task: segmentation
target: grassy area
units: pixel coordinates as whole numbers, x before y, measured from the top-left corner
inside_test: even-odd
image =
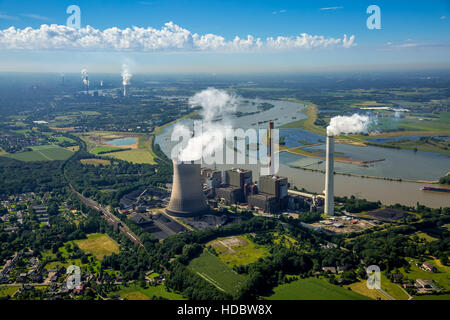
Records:
[[[86,165],[92,165],[96,166],[101,165],[111,165],[111,161],[110,160],[102,159],[97,159],[94,158],[90,159],[81,159],[80,162]]]
[[[413,280],[419,279],[434,280],[438,286],[447,290],[450,290],[450,267],[442,265],[439,260],[435,259],[428,259],[427,261],[434,265],[437,268],[438,272],[434,273],[424,271],[415,264],[419,261],[417,259],[407,258],[407,260],[411,265],[409,273],[405,271],[403,267],[398,270],[407,278]]]
[[[76,240],[75,242],[80,249],[84,251],[93,255],[96,259],[101,260],[106,256],[110,255],[114,253],[119,253],[119,245],[108,236],[104,234],[95,233],[87,235],[88,239],[80,240]]]
[[[191,261],[188,267],[192,272],[197,273],[201,277],[215,286],[220,290],[232,294],[236,294],[242,286],[246,280],[246,276],[238,274],[230,268],[217,257],[205,250],[199,257]]]
[[[103,146],[100,146],[96,147],[90,152],[94,154],[105,153],[113,151],[121,150],[122,148],[117,147]]]
[[[3,298],[9,296],[11,297],[20,287],[21,286],[0,286],[0,298]]]
[[[219,255],[219,257],[223,262],[232,267],[239,265],[246,265],[254,262],[261,258],[269,255],[268,251],[265,247],[258,245],[254,243],[245,236],[234,236],[232,237],[220,238],[206,244],[213,247]]]
[[[405,291],[397,284],[393,283],[387,279],[385,275],[382,272],[381,277],[381,289],[393,297],[398,300],[408,300],[409,297]]]
[[[147,150],[135,149],[131,150],[130,150],[119,152],[107,153],[103,154],[103,156],[107,156],[137,164],[156,164],[156,163],[152,154],[152,153]]]
[[[162,297],[171,300],[186,300],[182,295],[174,292],[169,292],[163,284],[156,286],[149,286],[145,288],[140,287],[137,283],[133,283],[127,286],[121,286],[120,290],[111,293],[107,296],[111,297],[118,294],[125,299],[130,300],[150,300],[154,297]]]
[[[286,247],[286,248],[290,248],[298,243],[298,241],[291,237],[287,235],[281,235],[275,234],[274,244],[280,244]]]
[[[367,282],[368,281],[364,280],[359,282],[353,283],[349,285],[345,285],[344,288],[348,288],[349,287],[352,291],[372,299],[377,300],[387,300],[389,299],[377,290],[375,289],[369,289],[367,286]]]
[[[29,151],[12,154],[8,154],[7,156],[14,159],[22,161],[46,161],[61,160],[65,160],[69,158],[73,153],[73,152],[65,148],[60,147],[55,145],[44,145],[42,146],[35,146],[31,147],[33,151]]]
[[[310,278],[299,279],[287,284],[283,284],[275,288],[274,289],[274,294],[267,298],[270,300],[367,300],[369,298],[345,288],[331,284],[326,279]]]
[[[420,238],[418,239],[422,239],[426,241],[426,242],[430,242],[438,240],[438,239],[427,234],[423,232],[418,232],[414,234]]]

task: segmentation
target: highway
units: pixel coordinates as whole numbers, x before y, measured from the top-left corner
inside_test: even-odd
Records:
[[[143,243],[140,240],[119,218],[109,211],[109,209],[103,207],[95,201],[84,196],[75,190],[70,183],[70,188],[85,205],[91,208],[100,212],[109,224],[119,226],[119,230],[133,242],[143,247],[144,247]]]

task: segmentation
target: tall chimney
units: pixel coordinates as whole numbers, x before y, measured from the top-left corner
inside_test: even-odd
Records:
[[[326,145],[326,164],[325,187],[325,209],[324,211],[326,215],[333,216],[334,214],[334,136],[327,136]]]
[[[172,191],[170,201],[166,211],[169,214],[175,216],[195,216],[207,213],[209,209],[206,203],[206,199],[202,189],[202,186],[200,170],[200,165],[193,162],[182,162],[178,163],[174,160],[173,165],[173,178]]]
[[[126,85],[123,85],[123,96],[126,97],[127,95],[127,89]]]
[[[269,123],[268,143],[268,160],[269,170],[268,175],[272,175],[273,174],[273,170],[272,157],[273,151],[272,147],[273,143],[272,131],[274,128],[274,124],[271,120]]]

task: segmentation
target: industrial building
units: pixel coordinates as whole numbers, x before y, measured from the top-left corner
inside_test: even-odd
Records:
[[[288,179],[285,177],[281,177],[274,175],[266,175],[260,177],[258,186],[258,190],[257,194],[252,194],[248,196],[248,205],[251,207],[255,207],[260,209],[266,212],[274,213],[287,208],[289,203],[288,190]]]

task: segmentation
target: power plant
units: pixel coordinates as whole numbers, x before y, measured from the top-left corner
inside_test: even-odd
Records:
[[[197,216],[208,212],[209,208],[206,203],[206,198],[203,192],[203,188],[201,178],[201,165],[193,162],[179,162],[173,161],[173,178],[172,191],[170,201],[166,211],[169,214],[174,216],[183,217]]]
[[[326,163],[325,186],[325,204],[324,213],[330,216],[334,215],[334,137],[330,135],[327,135],[326,144]]]

